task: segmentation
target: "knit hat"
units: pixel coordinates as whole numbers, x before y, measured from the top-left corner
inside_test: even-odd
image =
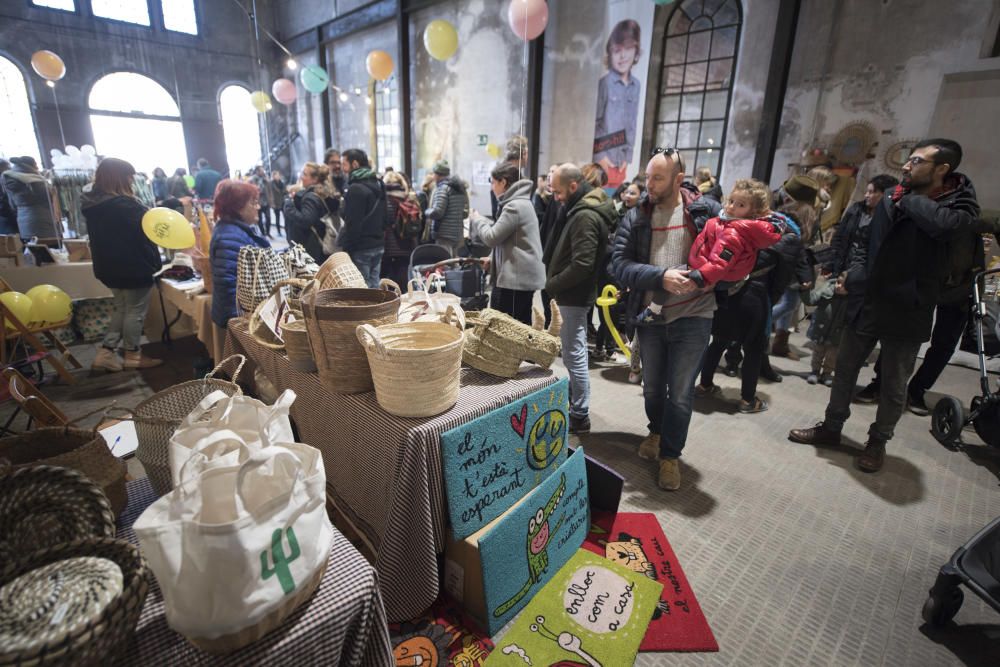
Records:
[[[11,157],[10,161],[12,164],[23,168],[27,168],[33,170],[38,170],[38,166],[36,160],[30,156]]]
[[[442,176],[449,176],[451,171],[447,160],[440,160],[434,164],[432,170],[434,174]]]
[[[783,184],[782,188],[787,195],[796,201],[812,205],[815,204],[820,188],[819,184],[813,179],[806,176],[797,175],[790,178]]]

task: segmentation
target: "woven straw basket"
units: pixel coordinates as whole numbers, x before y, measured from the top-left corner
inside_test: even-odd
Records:
[[[132,412],[132,418],[135,422],[138,439],[136,456],[143,465],[154,491],[161,497],[173,489],[168,454],[168,441],[183,419],[212,391],[220,390],[230,396],[243,393],[236,382],[247,359],[242,355],[234,355],[222,361],[204,379],[184,382],[161,391],[140,403]],[[217,379],[213,376],[232,360],[239,360],[231,381]]]
[[[108,498],[114,515],[119,515],[127,503],[126,480],[127,467],[125,463],[112,454],[101,434],[96,431],[64,427],[52,427],[39,429],[0,440],[0,459],[8,459],[15,469],[34,464],[67,467],[81,472],[96,484]]]
[[[285,342],[278,339],[263,320],[261,314],[268,299],[264,299],[257,306],[252,313],[248,321],[248,331],[255,341],[262,346],[275,351],[282,351],[285,347]],[[301,318],[301,307],[299,299],[304,289],[310,285],[311,281],[295,278],[280,280],[272,289],[271,295],[277,294],[282,288],[289,287],[287,307],[281,317],[290,312],[294,312]]]
[[[349,394],[373,390],[373,384],[369,362],[356,333],[359,324],[381,325],[395,323],[398,317],[399,299],[394,293],[371,289],[331,289],[308,292],[302,302],[310,347],[323,385],[332,393]]]
[[[367,284],[363,276],[351,260],[349,255],[345,252],[338,252],[330,256],[322,265],[316,275],[315,279],[320,290],[327,289],[352,288],[362,289],[367,288]]]
[[[285,323],[282,329],[285,345],[286,354],[292,367],[300,371],[310,373],[317,371],[317,367],[312,355],[312,351],[310,347],[306,325],[303,318]]]
[[[560,353],[561,347],[560,339],[544,331],[534,329],[503,313],[490,309],[485,309],[476,313],[469,313],[467,321],[474,327],[466,333],[466,343],[462,358],[465,363],[478,370],[501,377],[514,377],[518,372],[522,361],[529,361],[547,369]]]
[[[148,569],[139,549],[126,541],[102,537],[93,537],[58,544],[0,563],[0,587],[12,586],[12,597],[0,612],[0,625],[12,624],[28,635],[18,648],[11,650],[0,647],[0,665],[28,665],[93,666],[111,664],[135,630],[148,592]],[[71,566],[60,570],[61,578],[32,576],[32,571],[48,566],[58,566],[63,561],[80,558],[97,558],[112,562],[121,572],[121,588],[115,592],[105,590],[106,604],[72,605],[68,599],[75,590],[77,598],[91,589],[90,598],[101,592],[102,581],[73,578],[79,568]],[[15,592],[28,581],[35,594],[24,597]],[[70,616],[75,623],[68,626]]]
[[[439,414],[451,408],[458,401],[464,332],[449,324],[430,322],[413,322],[379,326],[362,325],[357,328],[357,336],[365,348],[372,371],[377,401],[390,414],[403,417],[427,417]]]

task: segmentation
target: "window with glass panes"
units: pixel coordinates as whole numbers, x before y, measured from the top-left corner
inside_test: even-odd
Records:
[[[392,76],[384,82],[377,82],[373,85],[376,153],[375,160],[378,171],[384,171],[387,166],[391,166],[394,170],[403,170],[402,157],[398,86],[396,77]]]
[[[676,147],[684,157],[688,173],[694,174],[697,167],[708,167],[715,176],[722,162],[732,83],[741,25],[741,9],[738,0],[683,0],[676,4],[668,20],[664,41],[657,113],[656,146]]]

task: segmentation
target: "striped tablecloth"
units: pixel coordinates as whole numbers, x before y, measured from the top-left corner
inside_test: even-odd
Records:
[[[331,665],[385,667],[395,664],[376,574],[373,568],[337,529],[326,571],[315,594],[286,620],[282,626],[251,645],[224,656],[216,656],[201,651],[168,627],[165,619],[163,598],[155,579],[151,577],[149,592],[135,633],[117,663],[123,665]],[[145,478],[128,483],[128,505],[119,519],[118,537],[139,545],[132,526],[138,517],[157,497]]]
[[[323,387],[316,373],[303,373],[293,369],[285,356],[257,344],[248,333],[246,319],[230,320],[225,354],[244,353],[280,391],[291,388],[298,396],[290,411],[301,441],[322,450],[331,498],[371,547],[389,621],[400,622],[418,617],[439,596],[438,555],[443,551],[446,521],[439,434],[472,420],[556,381],[553,372],[535,367],[507,381],[463,366],[459,400],[453,408],[433,418],[402,418],[387,414],[378,404],[373,392],[351,395],[332,394]]]

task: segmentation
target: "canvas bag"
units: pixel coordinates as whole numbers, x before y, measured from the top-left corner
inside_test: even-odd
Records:
[[[289,278],[288,270],[282,256],[272,248],[252,246],[244,246],[239,251],[237,263],[237,279],[236,292],[237,304],[243,313],[252,313],[260,302],[268,298],[277,282]]]
[[[210,393],[184,419],[169,439],[168,452],[172,480],[175,487],[181,484],[181,469],[190,464],[192,473],[199,473],[211,468],[238,463],[241,449],[255,451],[276,443],[295,442],[289,417],[290,408],[296,397],[293,391],[285,390],[271,406],[251,397],[240,395],[231,397],[217,390]],[[210,446],[206,442],[211,439],[215,444]]]
[[[286,618],[294,609],[295,595],[313,583],[326,564],[335,534],[325,510],[326,479],[320,451],[300,443],[282,443],[251,453],[247,447],[243,463],[199,472],[184,470],[182,484],[153,503],[133,525],[142,551],[162,591],[167,625],[189,639],[226,640],[236,635],[247,638],[234,640],[240,645],[252,641],[254,626],[267,623],[269,615],[279,611]]]
[[[453,320],[458,328],[465,330],[465,313],[457,296],[440,291],[440,284],[437,285],[439,291],[434,291],[434,285],[419,278],[413,278],[407,284],[407,292],[403,294],[398,285],[393,280],[383,279],[379,287],[390,289],[400,295],[400,305],[398,317],[398,322],[405,323],[423,321],[451,323]],[[449,307],[453,310],[454,315],[449,314]]]

